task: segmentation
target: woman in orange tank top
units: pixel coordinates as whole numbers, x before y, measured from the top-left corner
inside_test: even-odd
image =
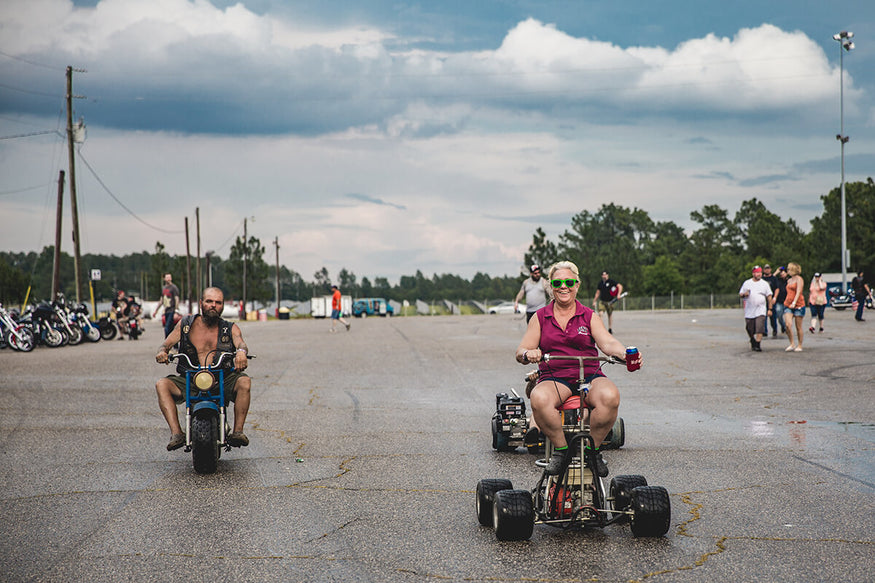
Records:
[[[784,303],[786,309],[784,315],[787,333],[791,344],[784,351],[802,352],[803,328],[803,320],[805,313],[804,280],[801,276],[801,268],[798,263],[790,262],[787,267],[788,278],[786,289],[787,293]],[[793,326],[795,326],[798,343],[794,343]]]

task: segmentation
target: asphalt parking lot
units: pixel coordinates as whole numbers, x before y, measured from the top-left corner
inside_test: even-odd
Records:
[[[803,353],[786,353],[783,338],[764,339],[762,353],[750,352],[740,310],[617,312],[613,328],[620,341],[639,347],[646,362],[638,373],[614,366],[605,371],[621,388],[626,447],[605,454],[612,475],[635,473],[669,489],[673,524],[663,539],[635,539],[626,524],[571,532],[538,525],[530,541],[505,543],[476,521],[474,488],[479,478],[509,477],[517,488],[532,488],[539,474],[531,454],[492,451],[490,425],[497,392],[522,387],[526,368],[512,360],[525,323],[516,315],[371,318],[353,321],[351,330],[330,334],[327,320],[244,322],[241,327],[252,352],[253,399],[246,430],[252,445],[224,454],[215,475],[195,475],[189,453],[164,451],[169,433],[157,407],[153,382],[170,370],[153,362],[162,335],[158,323],[148,322],[143,338],[50,349],[41,346],[29,354],[0,350],[0,471],[3,487],[0,497],[0,579],[7,581],[557,581],[871,581],[875,551],[875,394],[875,321],[857,324],[850,313],[828,312],[824,334],[806,335]]]

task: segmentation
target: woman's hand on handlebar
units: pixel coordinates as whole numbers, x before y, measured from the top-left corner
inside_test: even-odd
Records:
[[[518,362],[524,365],[537,363],[541,361],[542,357],[542,353],[540,349],[535,348],[522,351],[518,356]]]

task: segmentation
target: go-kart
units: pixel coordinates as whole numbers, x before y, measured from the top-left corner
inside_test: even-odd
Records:
[[[480,525],[494,527],[497,540],[525,540],[531,537],[535,524],[564,528],[604,527],[615,523],[630,522],[633,535],[637,537],[662,537],[670,527],[671,512],[669,495],[665,487],[648,485],[646,479],[639,475],[621,475],[612,477],[608,491],[603,480],[592,468],[592,462],[588,456],[581,454],[585,446],[593,447],[593,440],[590,434],[588,408],[580,406],[588,390],[588,385],[584,381],[584,360],[595,360],[616,364],[624,361],[612,357],[556,356],[545,354],[543,360],[560,359],[577,359],[580,365],[580,396],[573,396],[561,405],[563,429],[572,457],[566,471],[558,476],[547,474],[545,470],[533,490],[514,489],[511,481],[506,479],[485,479],[478,481],[476,489],[476,511]],[[545,447],[547,457],[534,462],[540,467],[546,467],[553,453],[553,447],[548,438]]]
[[[525,400],[514,389],[510,388],[512,396],[504,392],[496,394],[496,410],[491,420],[492,438],[492,448],[501,452],[513,451],[519,447],[524,446],[530,454],[544,453],[545,445],[544,435],[539,431],[533,433],[529,442],[526,442],[526,435],[532,425],[527,417]],[[600,449],[620,449],[625,443],[625,424],[622,418],[618,416],[613,427],[602,443]],[[538,380],[538,370],[532,370],[525,376],[527,397]],[[588,410],[584,410],[584,415],[588,414]]]

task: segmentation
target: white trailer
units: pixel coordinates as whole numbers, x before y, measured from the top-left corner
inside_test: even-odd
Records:
[[[331,316],[332,295],[321,296],[313,297],[310,302],[311,306],[311,316],[315,318],[326,318]],[[348,295],[341,295],[341,313],[343,317],[351,316],[352,312],[352,296]]]

